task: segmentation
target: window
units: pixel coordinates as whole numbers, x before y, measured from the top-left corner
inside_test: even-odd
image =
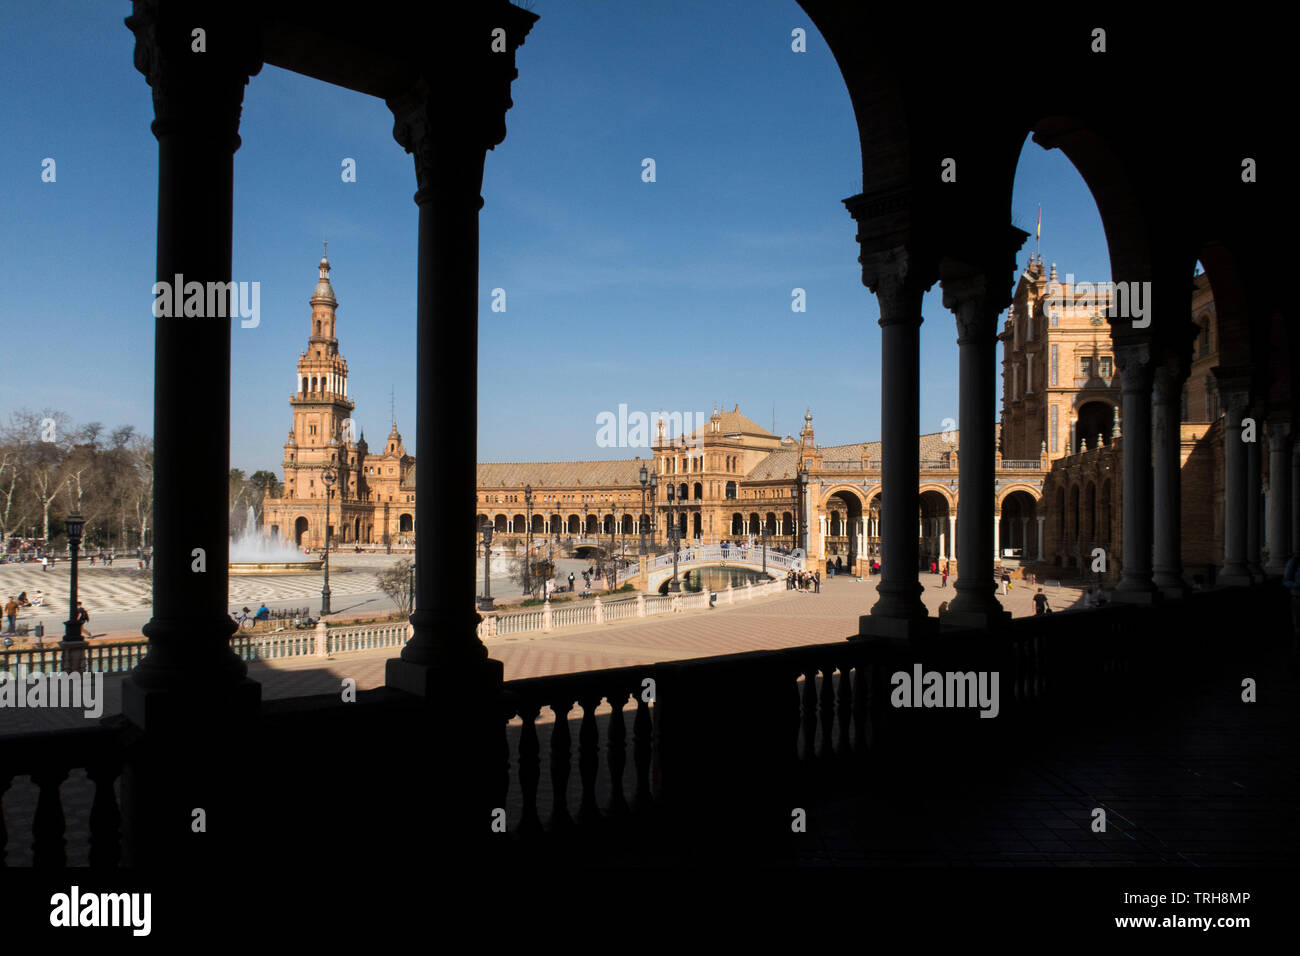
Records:
[[[1050,450],[1055,453],[1058,449],[1058,432],[1059,426],[1058,409],[1055,405],[1050,408],[1050,421],[1049,430]]]
[[[1091,356],[1084,356],[1080,358],[1079,366],[1081,377],[1087,378],[1091,376],[1092,368],[1092,361]]]
[[[1112,356],[1102,356],[1099,361],[1099,374],[1101,378],[1109,380],[1113,375]]]
[[[1052,344],[1050,355],[1050,385],[1055,386],[1058,384],[1058,368],[1059,346]]]
[[[316,427],[314,424],[308,426],[308,433],[311,437],[316,435]]]

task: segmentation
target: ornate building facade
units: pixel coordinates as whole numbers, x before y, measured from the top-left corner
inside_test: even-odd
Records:
[[[317,284],[310,299],[311,313],[308,343],[296,362],[295,391],[289,398],[293,419],[283,451],[284,497],[264,500],[264,527],[269,535],[284,538],[305,550],[324,547],[328,495],[330,539],[333,544],[408,544],[413,541],[415,506],[415,458],[406,452],[395,421],[381,451],[373,454],[352,416],[355,405],[348,393],[348,366],[339,348],[336,325],[338,304],[330,279],[330,262],[322,256]]]

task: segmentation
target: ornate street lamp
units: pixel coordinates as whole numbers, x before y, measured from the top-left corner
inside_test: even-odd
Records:
[[[614,573],[611,576],[611,585],[611,590],[616,582],[617,574],[616,544],[615,539],[618,524],[616,503],[611,501],[610,560],[615,569]]]
[[[762,549],[762,570],[765,577],[767,573],[767,524],[765,520],[760,521]]]
[[[657,474],[652,473],[650,477],[649,484],[651,499],[650,521],[651,523],[651,549],[657,552],[657,506],[656,502],[657,496],[658,479]]]
[[[671,510],[671,523],[668,530],[668,540],[673,553],[673,576],[669,588],[669,592],[680,592],[680,584],[678,578],[679,532],[677,518],[677,501],[675,497],[675,486],[670,482],[667,486],[667,497],[668,501],[667,508]]]
[[[801,469],[798,475],[798,488],[799,514],[802,515],[802,506],[806,492],[808,481],[808,473],[806,469]],[[799,536],[799,546],[806,554],[808,549],[807,542],[807,522],[798,522],[800,538]]]
[[[531,583],[531,554],[532,526],[531,522],[533,498],[531,484],[526,484],[525,489],[526,519],[526,543],[524,589],[525,594],[532,592]]]
[[[588,521],[589,506],[587,502],[583,502],[583,512],[584,516],[583,521],[583,526],[581,532],[581,539],[585,539],[588,533],[589,526]]]
[[[640,537],[640,555],[646,555],[646,538],[645,534],[646,516],[646,494],[648,479],[648,472],[646,466],[642,464],[639,474],[639,479],[641,486],[641,510],[639,527]]]
[[[490,546],[493,534],[493,528],[490,520],[485,520],[482,525],[482,539],[484,547],[484,593],[479,600],[479,610],[484,611],[494,610],[493,600],[490,590]]]
[[[322,474],[322,479],[326,487],[326,517],[325,524],[324,569],[324,582],[321,594],[321,617],[327,616],[332,613],[330,600],[331,596],[329,585],[330,516],[330,501],[332,494],[332,485],[336,478],[335,474],[327,468]]]
[[[84,525],[84,519],[78,509],[65,519],[71,565],[70,579],[69,620],[65,622],[65,633],[62,640],[65,645],[82,642],[81,625],[79,620],[77,595],[78,591],[78,556]],[[66,663],[69,658],[65,653],[64,659]]]

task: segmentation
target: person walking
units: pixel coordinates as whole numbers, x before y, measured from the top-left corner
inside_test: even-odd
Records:
[[[575,575],[573,571],[571,571],[568,577],[569,591],[573,592],[575,585]]]
[[[1050,612],[1048,605],[1047,599],[1040,586],[1033,599],[1035,610],[1035,616],[1042,616]]]
[[[947,582],[949,575],[949,567],[947,563],[945,563],[942,570],[941,577],[941,587],[946,587]]]
[[[7,621],[7,632],[11,634],[15,633],[16,623],[16,618],[19,608],[19,606],[12,594],[4,606],[4,611]]]
[[[78,600],[75,621],[78,626],[78,630],[82,639],[94,636],[83,628],[89,623],[90,616],[80,601]]]
[[[48,557],[43,555],[41,559],[42,567],[42,572],[48,571],[49,560]]]
[[[820,594],[821,573],[818,571],[813,574],[814,584],[814,593]]]

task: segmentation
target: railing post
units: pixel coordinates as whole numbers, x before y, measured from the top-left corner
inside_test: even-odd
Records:
[[[315,656],[320,657],[328,657],[329,653],[327,628],[323,619],[318,621],[315,630]]]
[[[680,592],[675,592],[671,594],[671,611],[674,613],[680,612],[681,608],[680,600],[681,596]]]
[[[636,617],[646,617],[646,604],[644,594],[638,594],[636,597]]]
[[[550,631],[552,628],[552,607],[549,601],[544,604],[542,616],[542,631]]]
[[[604,618],[602,603],[598,595],[594,599],[593,603],[594,607],[594,616],[596,624],[604,624]]]

